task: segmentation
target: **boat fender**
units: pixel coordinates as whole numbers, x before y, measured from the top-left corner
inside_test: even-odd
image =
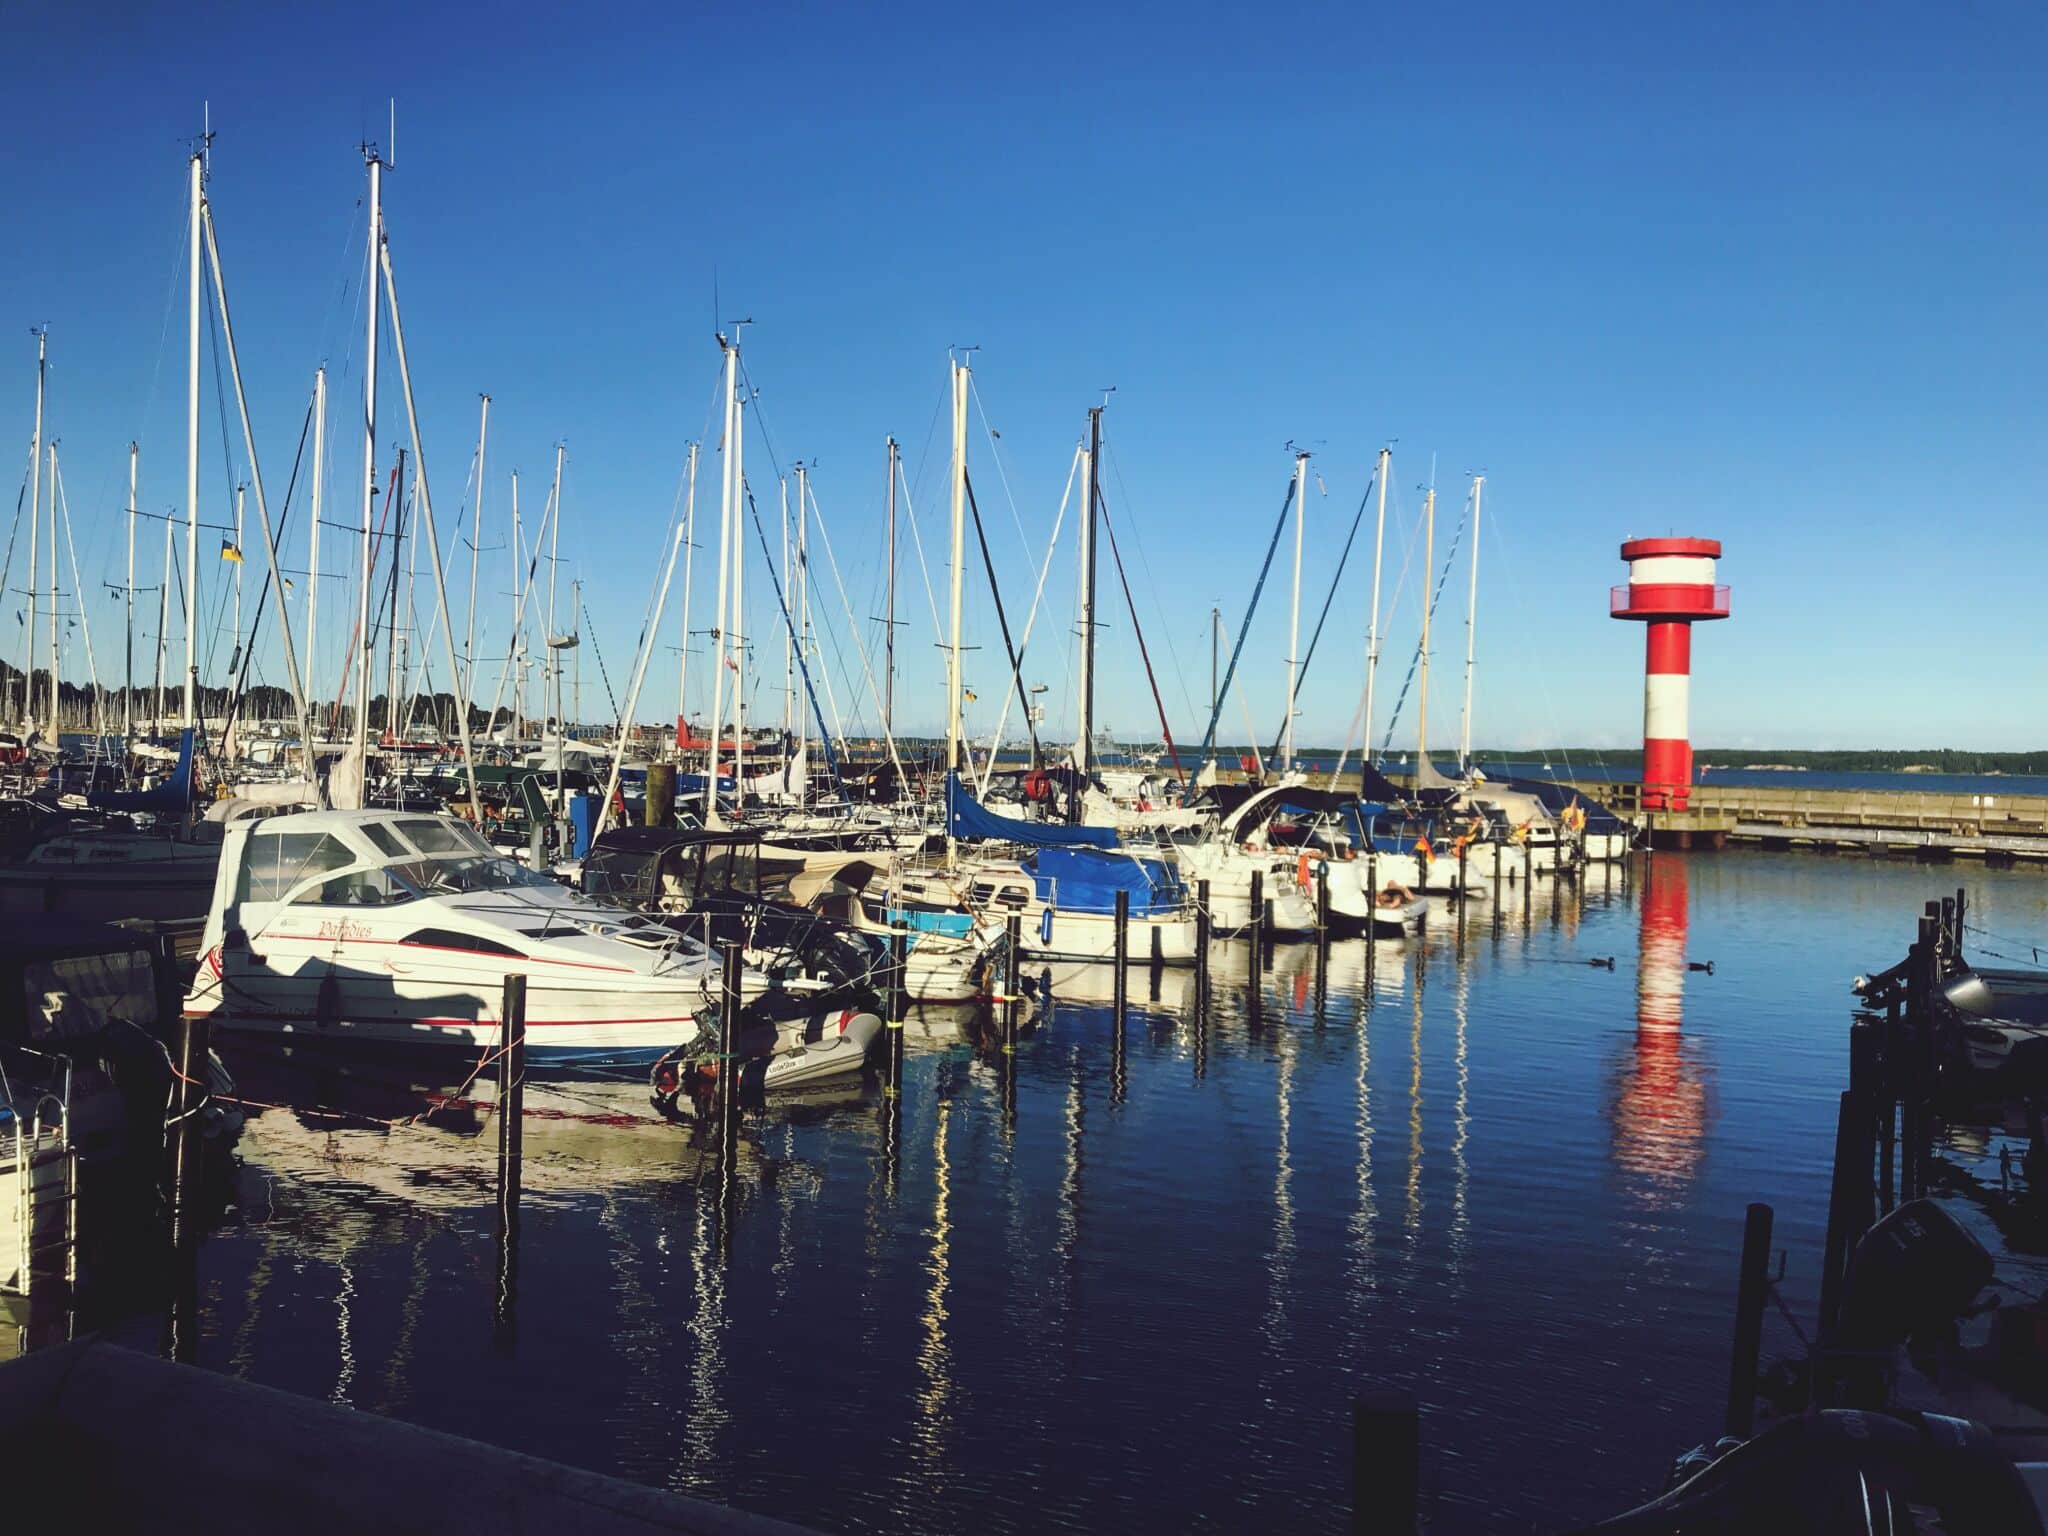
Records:
[[[1049,906],[1043,910],[1039,927],[1041,944],[1050,946],[1052,939],[1054,920],[1054,910]]]

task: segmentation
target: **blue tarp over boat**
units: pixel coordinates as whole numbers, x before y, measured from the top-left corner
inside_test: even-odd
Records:
[[[1092,849],[1044,848],[1026,856],[1019,865],[1032,876],[1038,899],[1061,911],[1114,913],[1117,892],[1129,893],[1128,910],[1132,917],[1168,915],[1185,903],[1185,888],[1176,871],[1160,860]]]
[[[144,791],[105,791],[89,794],[88,803],[94,808],[118,811],[181,815],[190,809],[192,802],[194,732],[188,728],[182,735],[179,759],[175,771],[164,783]]]
[[[948,772],[946,784],[947,831],[953,838],[1001,841],[1044,848],[1070,847],[1115,848],[1119,842],[1114,828],[1076,827],[1014,819],[996,814],[981,805],[962,785],[956,773]]]

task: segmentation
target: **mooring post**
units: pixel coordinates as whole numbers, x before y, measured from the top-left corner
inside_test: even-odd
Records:
[[[1841,1093],[1820,1292],[1820,1342],[1824,1348],[1837,1342],[1843,1292],[1849,1256],[1872,1220],[1872,1180],[1867,1111],[1853,1088]]]
[[[1762,1202],[1748,1205],[1741,1253],[1733,1350],[1729,1377],[1724,1434],[1746,1440],[1754,1431],[1754,1411],[1764,1310],[1769,1286],[1770,1253],[1774,1218],[1773,1207]]]
[[[1533,840],[1528,836],[1526,827],[1523,844],[1524,862],[1524,880],[1525,890],[1533,899]]]
[[[1118,889],[1114,899],[1113,959],[1115,973],[1113,981],[1113,1010],[1117,1029],[1121,1031],[1126,1005],[1128,950],[1129,896],[1128,890]]]
[[[677,776],[676,764],[653,762],[648,764],[646,771],[646,786],[643,813],[644,825],[653,828],[673,827]]]
[[[182,1249],[195,1245],[200,1234],[200,1194],[207,1145],[200,1126],[200,1113],[210,1092],[210,1016],[203,1013],[184,1014],[181,1009],[178,1034],[179,1120],[174,1173],[174,1244]]]
[[[740,1119],[740,1052],[744,962],[742,944],[737,938],[718,940],[721,965],[720,1056],[718,1075],[721,1131],[729,1141]]]
[[[1210,977],[1210,960],[1209,949],[1212,923],[1210,906],[1211,882],[1205,879],[1197,882],[1195,943],[1196,995],[1198,1008],[1206,1009]]]
[[[1255,962],[1262,944],[1263,918],[1265,909],[1263,871],[1255,870],[1251,873],[1248,903],[1248,928],[1253,941]]]
[[[1331,934],[1329,872],[1328,860],[1317,863],[1317,939],[1315,961],[1315,992],[1314,1013],[1318,1028],[1324,1024]]]
[[[1418,1408],[1413,1393],[1399,1388],[1376,1388],[1358,1393],[1353,1399],[1351,1519],[1349,1528],[1354,1536],[1411,1536],[1418,1530],[1420,1441]]]
[[[1465,909],[1468,898],[1468,886],[1467,882],[1469,847],[1467,839],[1461,836],[1458,840],[1457,847],[1458,867],[1457,871],[1458,887],[1457,901],[1459,929],[1462,933],[1465,921]]]
[[[890,934],[885,1028],[888,1035],[888,1087],[891,1093],[900,1095],[903,1083],[904,1045],[907,1005],[908,934],[897,927]],[[1015,975],[1018,962],[1013,947],[1006,972],[1006,984]],[[1010,936],[1014,945],[1017,935],[1013,929]]]
[[[498,1344],[509,1345],[516,1320],[523,1158],[523,1096],[527,977],[515,972],[504,977],[500,1009],[500,1051],[498,1089],[498,1182],[497,1267],[493,1314]]]
[[[1962,962],[1965,930],[1967,925],[1966,918],[1967,893],[1965,888],[1959,886],[1954,901],[1954,953],[1959,964]]]

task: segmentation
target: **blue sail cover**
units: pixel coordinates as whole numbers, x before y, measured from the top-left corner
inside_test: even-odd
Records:
[[[90,794],[87,801],[93,808],[127,812],[144,812],[180,816],[190,809],[193,796],[192,778],[193,774],[194,731],[188,728],[182,735],[179,760],[172,776],[162,784],[148,790],[131,792],[105,791]]]
[[[1185,904],[1185,888],[1177,872],[1160,860],[1092,849],[1044,848],[1024,857],[1020,866],[1033,877],[1037,898],[1061,912],[1114,913],[1117,892],[1128,892],[1128,913],[1134,917],[1171,915]]]
[[[947,832],[952,838],[1001,841],[1038,847],[1070,847],[1115,848],[1119,844],[1114,828],[1074,827],[1009,818],[987,810],[962,785],[956,772],[948,772],[946,780]]]

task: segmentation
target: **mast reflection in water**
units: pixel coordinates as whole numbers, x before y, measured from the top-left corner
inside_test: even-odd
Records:
[[[491,1089],[424,1102],[410,1076],[376,1087],[366,1074],[267,1083],[248,1059],[228,1062],[252,1100],[334,1106],[335,1114],[258,1109],[243,1135],[237,1205],[201,1246],[190,1343],[200,1365],[828,1530],[1020,1532],[1339,1529],[1347,1502],[1349,1400],[1370,1382],[1412,1387],[1423,1405],[1445,1532],[1567,1528],[1628,1508],[1716,1422],[1726,1369],[1726,1281],[1743,1202],[1768,1194],[1789,1231],[1824,1209],[1845,1014],[1841,981],[1891,946],[1925,891],[1911,866],[1735,853],[1649,859],[1641,874],[1511,888],[1407,941],[1284,946],[1265,964],[1241,941],[1218,942],[1210,964],[1214,1006],[1197,1020],[1190,972],[1133,970],[1121,1093],[1114,1091],[1108,976],[1071,967],[1005,1057],[1001,1031],[974,1010],[914,1011],[893,1112],[873,1080],[751,1110],[727,1160],[714,1124],[668,1124],[636,1081],[527,1084],[515,1341],[502,1349],[494,1323],[497,1211]],[[1988,926],[2038,923],[2038,877],[1986,871],[1971,890]],[[1688,945],[1732,962],[1686,997]],[[163,1326],[158,1313],[103,1330],[153,1349]],[[1585,962],[1627,950],[1641,947],[1635,981]]]

